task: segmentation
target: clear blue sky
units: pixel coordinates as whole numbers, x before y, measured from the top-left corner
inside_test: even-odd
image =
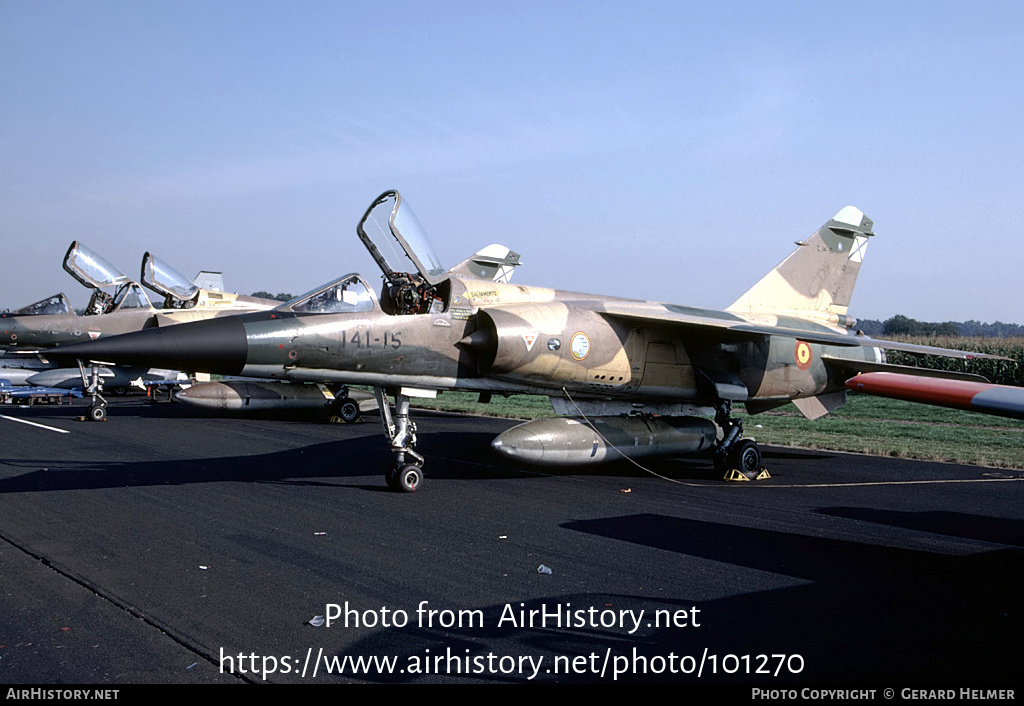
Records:
[[[453,264],[493,241],[509,245],[524,257],[516,278],[523,283],[724,308],[843,206],[856,205],[876,221],[875,233],[850,310],[855,317],[883,319],[898,313],[926,320],[1024,321],[1022,266],[1024,79],[1024,2],[410,2],[102,1],[0,0],[0,233],[4,263],[0,307],[18,307],[62,289],[82,304],[84,290],[59,268],[68,243],[77,238],[134,276],[147,249],[190,275],[202,268],[224,271],[228,289],[301,292],[348,271],[378,276],[355,236],[355,224],[376,194],[396,187],[414,208],[444,261]]]

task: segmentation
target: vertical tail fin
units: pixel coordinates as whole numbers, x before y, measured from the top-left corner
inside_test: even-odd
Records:
[[[739,313],[761,313],[784,314],[826,319],[835,322],[844,322],[855,284],[872,231],[873,222],[855,207],[849,206],[844,208],[807,240],[797,242],[798,248],[779,265],[729,307],[728,311]]]
[[[520,255],[501,245],[492,244],[447,271],[452,274],[503,283],[508,283],[511,278],[514,268],[521,264]]]
[[[226,291],[222,274],[221,272],[204,271],[200,271],[193,281],[195,285],[203,289],[220,292]]]

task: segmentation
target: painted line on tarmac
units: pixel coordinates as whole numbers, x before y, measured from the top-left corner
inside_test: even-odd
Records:
[[[1005,482],[1019,482],[1024,481],[1024,477],[1008,477],[990,478],[958,479],[905,480],[823,483],[791,484],[779,485],[766,485],[753,484],[749,487],[772,488],[829,488],[875,486],[892,485],[914,485],[978,483]]]
[[[65,430],[22,419],[5,415],[0,415],[0,418],[22,423],[61,433],[69,434],[70,431]]]

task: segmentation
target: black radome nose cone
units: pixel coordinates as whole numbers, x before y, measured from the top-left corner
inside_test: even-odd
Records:
[[[247,341],[245,328],[238,317],[227,317],[155,328],[54,348],[47,352],[47,357],[59,360],[82,360],[224,374],[230,375],[239,373],[245,364],[247,355]]]

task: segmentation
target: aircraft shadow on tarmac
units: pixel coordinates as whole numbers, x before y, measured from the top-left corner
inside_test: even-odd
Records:
[[[387,451],[375,436],[328,442],[266,454],[134,462],[70,462],[52,459],[32,459],[13,462],[23,466],[44,467],[38,470],[0,480],[0,494],[30,492],[39,492],[220,482],[279,483],[336,486],[331,480],[375,474],[390,459]]]
[[[818,512],[822,514],[912,530],[1018,547],[1024,546],[1024,521],[1014,519],[979,516],[947,511],[907,512],[854,507],[819,508]]]
[[[198,410],[179,404],[153,404],[135,396],[112,402],[109,423],[116,424],[118,417],[141,417],[167,419],[200,419],[256,420],[328,426],[361,433],[353,437],[271,454],[160,462],[113,463],[78,463],[55,459],[18,461],[7,465],[45,467],[49,469],[0,480],[0,493],[230,481],[316,483],[315,479],[333,479],[382,474],[392,462],[377,412],[370,412],[358,425],[328,424],[329,415],[320,410],[266,410],[250,413]],[[627,459],[586,466],[569,467],[535,466],[511,460],[494,452],[490,444],[500,431],[520,422],[415,408],[414,417],[424,419],[419,437],[419,450],[428,459],[424,468],[427,479],[531,478],[537,475],[552,476],[584,475],[629,478],[646,477],[649,471],[679,480],[719,482],[709,457],[643,458],[639,466]],[[763,447],[766,465],[775,460],[823,461],[831,457],[828,452]],[[80,405],[21,409],[21,416],[36,419],[79,417],[88,409]],[[434,428],[439,424],[465,425],[487,421],[494,431],[445,431]],[[363,489],[382,490],[383,484],[372,483]]]
[[[391,461],[390,452],[380,434],[365,434],[361,435],[266,454],[135,462],[107,461],[72,461],[50,458],[7,460],[5,465],[40,469],[0,479],[0,494],[234,481],[241,482],[275,482],[308,485],[339,485],[331,480],[380,475]],[[611,462],[590,467],[533,467],[520,465],[493,452],[490,446],[495,432],[438,432],[421,434],[420,447],[428,459],[425,469],[428,479],[532,479],[538,476],[585,475],[629,478],[646,476],[645,471],[626,461]],[[706,459],[660,459],[647,465],[654,471],[670,477],[718,483],[717,476]],[[385,489],[384,484],[375,482],[369,485],[351,486],[376,491]]]
[[[7,466],[32,467],[38,469],[23,474],[0,479],[0,494],[203,483],[228,481],[260,483],[273,482],[306,485],[338,486],[331,480],[379,475],[390,461],[389,451],[377,436],[351,438],[266,454],[135,462],[69,461],[43,458],[6,461]],[[483,468],[477,463],[461,462],[457,459],[436,459],[427,466],[428,477],[441,479],[500,478],[530,479],[534,476],[516,471],[512,465],[491,456],[489,445],[492,434],[470,433],[435,434],[442,439],[425,437],[422,447],[438,456],[457,448],[460,456],[472,459],[481,457],[495,462]],[[382,483],[356,487],[382,491],[386,489]]]
[[[728,682],[772,685],[798,683],[889,685],[896,683],[947,684],[1003,684],[1017,680],[1011,657],[1017,650],[1022,621],[1016,584],[1024,568],[1024,551],[1001,549],[974,555],[947,555],[656,515],[637,515],[566,523],[564,528],[647,545],[698,558],[692,565],[707,569],[709,560],[799,579],[800,585],[764,590],[755,574],[747,587],[737,585],[730,596],[713,600],[677,598],[661,600],[648,597],[590,593],[553,596],[508,604],[514,613],[569,603],[572,610],[647,610],[644,627],[632,635],[620,627],[499,626],[506,604],[483,607],[483,628],[447,630],[417,627],[381,629],[336,653],[342,655],[395,655],[402,666],[426,656],[463,659],[496,655],[544,655],[546,669],[554,665],[554,656],[598,656],[588,664],[600,666],[607,654],[629,668],[617,681]],[[737,671],[725,674],[725,655],[780,655],[801,655],[805,665],[801,674],[774,677]],[[700,679],[693,673],[642,673],[637,664],[658,665],[657,658],[693,656],[698,663],[704,650],[717,658],[718,674],[706,667]],[[701,627],[646,626],[654,610],[683,611],[699,606]],[[538,674],[538,681],[611,681],[607,673],[603,679],[592,673],[567,675]],[[370,681],[406,681],[423,675],[375,674],[364,677]],[[501,676],[500,681],[527,681],[518,673]],[[472,680],[500,679],[497,675],[461,675]],[[687,595],[685,578],[674,595]]]
[[[303,485],[340,486],[331,480],[379,475],[391,459],[387,449],[376,436],[333,441],[269,454],[137,462],[76,462],[43,458],[6,461],[7,466],[33,467],[38,470],[0,479],[0,494],[222,482],[281,483]],[[428,479],[515,479],[530,480],[537,477],[535,472],[524,472],[513,463],[491,456],[489,445],[492,434],[437,434],[436,440],[425,436],[420,446],[436,457],[426,465]],[[544,476],[578,474],[633,477],[645,475],[641,470],[624,463],[614,463],[591,469],[542,469]],[[705,478],[712,482],[713,476],[705,464],[688,465],[684,463],[662,471],[678,477]],[[387,490],[383,482],[368,485],[350,486],[375,491]],[[443,457],[454,449],[465,459]],[[487,463],[481,464],[475,459],[486,459]]]
[[[545,658],[534,681],[610,682],[612,665],[627,669],[616,681],[639,682],[854,685],[858,688],[899,684],[1010,685],[1020,679],[1014,664],[1023,622],[1017,585],[1024,572],[1024,552],[1016,547],[991,549],[972,554],[950,554],[651,514],[641,514],[563,523],[561,528],[674,553],[679,559],[671,564],[679,574],[670,598],[595,592],[550,595],[483,606],[481,626],[422,626],[412,619],[406,627],[380,629],[344,646],[323,645],[336,656],[392,655],[406,672],[377,670],[356,678],[376,683],[422,680],[529,681],[510,660],[525,655]],[[633,634],[618,626],[585,623],[571,625],[510,623],[507,619],[545,608],[550,612],[560,606],[564,610],[645,611],[642,627]],[[775,661],[757,662],[756,655],[801,655],[805,669],[799,674],[749,674],[725,655],[753,655],[749,664],[775,669]],[[958,513],[922,513],[921,524],[946,534],[978,518]],[[698,606],[700,627],[650,625],[654,611],[686,611]],[[611,660],[604,676],[591,672],[553,674],[554,658],[583,658],[582,666],[599,670],[607,654]],[[666,669],[668,656],[675,655],[677,669],[700,662],[705,650],[717,660],[717,674],[705,667],[703,676]],[[490,657],[506,657],[507,673],[472,669]],[[716,587],[709,578],[717,574],[746,577],[742,583]],[[1019,533],[1019,525],[992,522],[994,542],[1001,532]],[[425,657],[443,662],[424,675]],[[715,570],[714,563],[741,567],[742,572]],[[708,601],[700,596],[710,588],[719,597]],[[687,571],[701,572],[690,587]],[[420,673],[409,673],[411,664],[419,665]]]
[[[806,585],[745,595],[701,604],[710,627],[697,643],[719,653],[796,652],[815,662],[809,675],[859,684],[914,679],[933,684],[980,678],[994,684],[1017,678],[1006,657],[1015,653],[1024,619],[1019,597],[1019,577],[1024,574],[1024,550],[1009,546],[969,555],[953,555],[650,514],[567,522],[564,528],[802,580]],[[910,516],[897,519],[955,537],[960,527],[987,519],[959,513],[924,513],[917,523]],[[1021,523],[990,518],[990,542],[1019,536]],[[682,631],[668,631],[669,646],[683,648]]]

